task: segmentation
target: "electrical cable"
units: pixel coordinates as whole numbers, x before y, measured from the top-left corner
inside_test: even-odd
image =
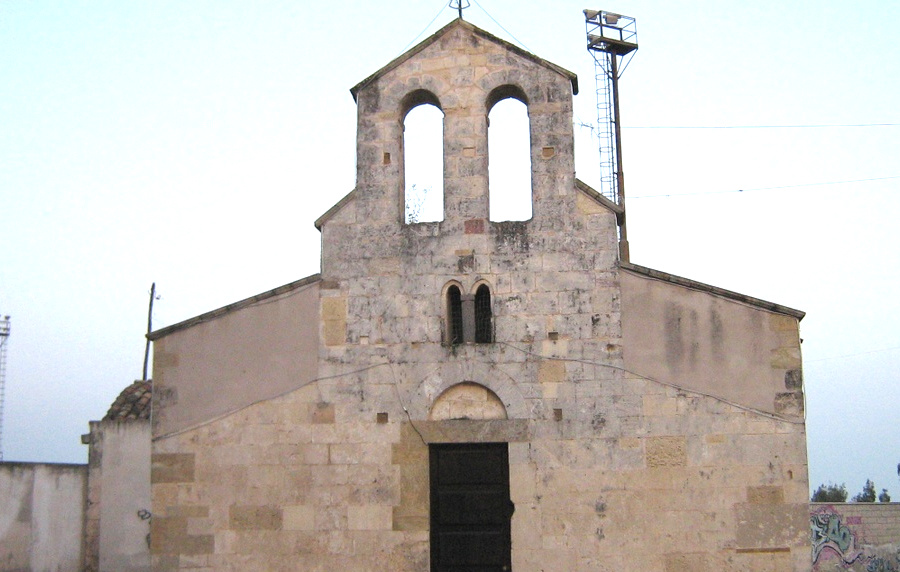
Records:
[[[660,130],[671,129],[687,130],[692,129],[786,129],[809,128],[842,128],[875,127],[900,126],[900,123],[866,123],[862,124],[808,124],[786,125],[745,125],[723,126],[623,126],[623,129],[656,129]]]
[[[754,188],[730,190],[711,191],[688,193],[662,194],[660,195],[642,195],[629,197],[629,200],[647,198],[665,198],[732,193],[740,193],[754,191],[772,190],[792,188],[833,185],[855,183],[899,179],[900,176],[881,177],[838,181],[823,182],[788,185]]]
[[[644,380],[675,389],[679,391],[689,392],[710,398],[748,412],[775,420],[795,424],[801,424],[805,423],[805,418],[801,421],[794,420],[783,416],[737,403],[720,396],[694,389],[684,387],[674,383],[661,381],[641,374],[620,366],[604,363],[571,358],[550,358],[530,351],[505,342],[496,342],[525,354],[542,359],[579,363],[618,370]]]
[[[514,40],[527,51],[531,52],[533,51],[529,48],[501,24],[489,13],[486,10],[477,0],[472,0],[490,19],[502,29]]]
[[[441,8],[431,21],[420,31],[418,35],[403,48],[398,55],[398,57],[407,51],[430,27],[434,23],[444,10],[447,6],[443,0],[441,0]]]
[[[397,376],[392,363],[389,363],[391,373],[394,383],[392,384],[399,404],[403,410],[410,425],[419,437],[424,445],[428,445],[428,443],[417,426],[416,425],[403,401],[398,388],[399,384]],[[423,380],[433,373],[429,372]]]
[[[360,373],[385,365],[390,366],[390,362],[383,362],[374,364],[355,370],[316,378],[305,381],[294,387],[272,396],[262,398],[245,405],[229,410],[213,417],[198,423],[151,438],[153,442],[176,436],[205,426],[264,402],[277,399],[299,390],[313,383]]]
[[[837,359],[841,359],[846,358],[885,352],[900,350],[900,347],[890,347],[892,348],[887,348],[856,353],[852,354],[848,354],[828,357],[811,360],[804,360],[804,363],[813,363]]]
[[[413,429],[418,435],[424,444],[428,443],[414,422],[400,395],[398,387],[398,380],[392,362],[380,362],[359,369],[316,378],[306,381],[295,387],[276,395],[260,399],[248,404],[225,412],[204,421],[151,438],[154,442],[176,436],[205,426],[261,403],[279,398],[317,382],[361,373],[379,367],[386,366],[390,368],[393,381],[393,386],[399,403]],[[505,342],[495,342],[527,355],[543,360],[551,360],[578,363],[617,370],[644,380],[681,391],[695,394],[713,399],[741,410],[777,421],[795,424],[803,424],[805,420],[805,407],[804,418],[800,421],[738,403],[717,395],[659,380],[646,376],[623,367],[601,362],[571,358],[548,357]],[[423,379],[428,378],[429,373]]]

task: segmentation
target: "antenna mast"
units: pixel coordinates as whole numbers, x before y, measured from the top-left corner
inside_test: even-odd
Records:
[[[456,9],[458,12],[458,18],[463,20],[463,10],[470,7],[470,3],[469,0],[451,0],[449,4],[450,7]]]
[[[625,209],[625,191],[621,144],[621,130],[619,108],[618,79],[632,58],[637,47],[636,23],[634,18],[606,11],[586,10],[584,12],[586,24],[587,48],[595,63],[595,78],[597,93],[597,122],[599,129],[599,141],[601,176],[601,194]],[[619,259],[627,262],[630,258],[624,211],[619,228]]]
[[[5,401],[6,356],[6,349],[7,343],[10,333],[10,316],[7,315],[0,318],[0,461],[3,461],[3,442],[2,438],[3,416]]]

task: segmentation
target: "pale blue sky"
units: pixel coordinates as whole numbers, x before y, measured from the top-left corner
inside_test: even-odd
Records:
[[[89,420],[100,419],[119,391],[141,374],[148,289],[155,280],[161,295],[153,320],[159,328],[319,271],[319,236],[312,222],[355,186],[355,106],[348,89],[455,16],[442,1],[361,2],[354,5],[299,1],[239,2],[4,1],[0,1],[0,229],[0,313],[12,315],[2,447],[7,460],[85,462],[87,449],[78,440]],[[614,10],[636,18],[640,48],[621,80],[625,169],[632,261],[802,310],[811,482],[835,481],[858,493],[867,477],[899,496],[900,431],[896,429],[900,399],[900,302],[894,291],[900,279],[900,163],[900,57],[894,36],[900,23],[900,4],[890,1],[836,2],[624,0],[593,6],[571,1],[473,0],[466,19],[579,75],[576,122],[594,123],[593,61],[585,50],[582,8]],[[587,129],[578,129],[577,176],[596,184],[595,146]],[[770,128],[766,126],[885,124],[889,126]],[[754,126],[736,129],[660,129],[660,127]]]

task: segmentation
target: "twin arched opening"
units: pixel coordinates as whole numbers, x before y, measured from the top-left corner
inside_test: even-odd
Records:
[[[493,317],[490,287],[483,281],[475,285],[473,294],[464,294],[460,283],[453,281],[444,288],[445,312],[445,340],[448,345],[457,345],[463,343],[493,343]]]
[[[533,214],[532,197],[531,141],[527,97],[521,88],[511,85],[496,87],[488,94],[485,107],[488,145],[489,217],[490,221],[529,220]],[[401,114],[403,130],[403,201],[404,223],[409,224],[444,220],[443,182],[444,172],[444,114],[439,100],[432,92],[420,89],[409,93],[401,102]]]

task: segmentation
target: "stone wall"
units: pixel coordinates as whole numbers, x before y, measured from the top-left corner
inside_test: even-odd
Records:
[[[873,572],[897,572],[900,568],[900,503],[810,503],[810,525],[812,545],[813,571],[818,572],[845,570]]]
[[[294,388],[164,432],[154,427],[152,552],[155,570],[315,570],[420,571],[429,568],[429,445],[444,443],[508,443],[512,525],[512,563],[515,570],[805,571],[810,569],[805,438],[802,417],[769,410],[776,401],[772,357],[797,339],[796,318],[729,302],[721,318],[730,332],[763,315],[781,327],[773,335],[730,344],[734,364],[704,373],[703,383],[734,388],[733,399],[627,367],[654,360],[642,355],[656,331],[623,333],[623,276],[617,261],[616,209],[574,179],[571,103],[574,76],[458,20],[353,89],[359,103],[358,188],[318,221],[323,237],[323,274],[313,290],[318,319],[295,330],[291,320],[263,321],[252,304],[160,336],[167,345],[153,366],[172,395],[214,389],[220,372],[196,350],[213,337],[218,348],[238,347],[264,330],[267,336],[312,336],[317,342],[315,375],[285,359],[282,369],[261,369],[254,363],[272,363],[279,350],[240,351],[223,391],[240,379],[242,395],[269,395],[273,386]],[[527,101],[531,130],[533,219],[520,222],[488,221],[487,114],[496,94],[512,94]],[[444,112],[445,219],[439,223],[403,224],[402,120],[410,104],[436,101]],[[491,289],[492,331],[489,343],[447,344],[447,285],[453,283],[465,298],[483,284]],[[163,419],[185,419],[187,401],[156,401]]]
[[[81,570],[83,519],[85,506],[87,469],[85,465],[50,464],[3,462],[0,466],[0,570],[8,571],[59,572],[76,572]]]

